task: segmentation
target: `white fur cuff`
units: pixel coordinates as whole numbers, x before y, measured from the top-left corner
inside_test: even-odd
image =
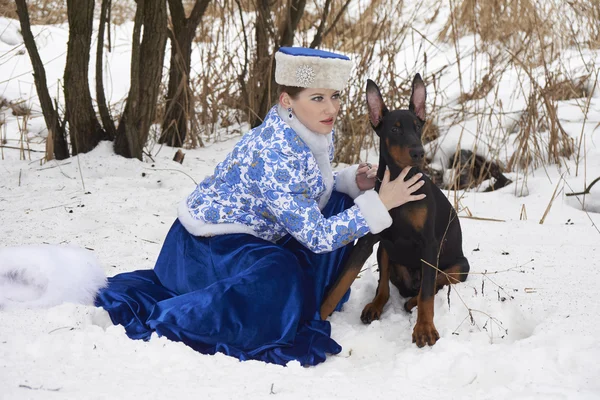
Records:
[[[257,236],[253,229],[248,226],[236,223],[223,223],[219,224],[205,223],[205,222],[194,218],[190,213],[187,204],[187,199],[183,199],[179,204],[178,209],[178,219],[185,229],[191,234],[195,236],[207,237],[226,234],[241,233]]]
[[[392,222],[392,219],[387,209],[379,197],[378,193],[373,190],[369,190],[357,197],[354,202],[359,208],[369,227],[371,233],[376,234],[391,226]]]
[[[347,167],[341,170],[334,173],[335,185],[335,190],[346,194],[355,199],[361,194],[361,190],[358,187],[356,183],[356,172],[358,168],[358,165],[352,165],[354,166]]]

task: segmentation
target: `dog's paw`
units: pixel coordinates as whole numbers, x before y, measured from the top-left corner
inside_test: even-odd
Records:
[[[417,296],[414,296],[405,302],[404,307],[405,311],[412,313],[412,310],[416,307],[418,303]]]
[[[418,321],[414,328],[412,337],[412,341],[420,348],[425,346],[425,344],[431,346],[436,343],[440,336],[433,323],[419,323]]]
[[[361,321],[366,324],[370,324],[372,321],[380,319],[380,317],[382,313],[382,307],[379,307],[373,303],[370,303],[365,306],[361,315]]]

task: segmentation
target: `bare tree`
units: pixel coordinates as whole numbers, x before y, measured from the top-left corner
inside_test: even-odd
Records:
[[[168,89],[166,103],[166,110],[162,125],[162,131],[159,143],[181,148],[187,135],[188,123],[192,110],[192,98],[189,86],[189,80],[191,64],[192,43],[198,26],[211,0],[197,0],[189,16],[186,16],[182,0],[168,0],[172,23],[169,33],[171,44],[171,52]]]
[[[67,11],[69,26],[69,36],[66,65],[64,73],[64,83],[66,114],[71,142],[72,154],[84,153],[93,149],[101,140],[109,138],[97,119],[93,106],[89,86],[89,67],[91,43],[93,24],[94,0],[67,0]]]
[[[96,57],[96,93],[98,108],[102,123],[109,140],[114,140],[116,133],[116,128],[113,120],[110,114],[104,91],[103,72],[104,37],[107,24],[109,24],[109,17],[112,0],[102,0],[98,34]],[[109,35],[109,50],[110,48],[110,33]]]
[[[134,25],[131,66],[131,84],[125,109],[117,130],[114,147],[116,153],[125,157],[142,159],[143,148],[147,141],[150,129],[155,117],[157,101],[162,75],[167,34],[167,23],[166,2],[153,0],[137,0],[137,6]]]
[[[282,46],[292,46],[294,36],[304,12],[307,0],[289,0],[285,10],[285,15],[278,33],[275,23],[271,17],[272,11],[272,3],[268,0],[256,0],[255,42],[256,49],[247,83],[242,84],[242,92],[245,104],[250,114],[250,121],[252,128],[260,125],[269,108],[276,100],[277,93],[275,87],[274,53]],[[239,77],[240,82],[246,79],[245,73]],[[246,58],[246,65],[251,62]],[[239,1],[237,6],[241,8]],[[246,41],[246,46],[250,45]]]
[[[346,1],[336,16],[333,21],[326,30],[325,27],[328,17],[330,10],[332,0],[326,0],[323,10],[321,21],[317,29],[317,31],[310,45],[311,48],[316,48],[320,46],[323,40],[331,31],[342,17],[348,6],[352,0],[346,0]]]
[[[21,27],[21,31],[33,68],[34,81],[48,132],[48,140],[52,140],[54,158],[61,160],[69,157],[68,147],[66,142],[64,126],[60,124],[57,110],[54,106],[48,90],[45,69],[37,48],[31,29],[27,5],[25,0],[16,0],[16,5]]]

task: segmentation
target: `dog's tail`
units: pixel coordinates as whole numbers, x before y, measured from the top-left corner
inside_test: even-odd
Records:
[[[85,304],[93,304],[97,291],[106,285],[106,276],[100,264],[92,252],[82,248],[71,246],[47,245],[16,246],[14,247],[0,248],[0,309],[33,308],[42,308],[54,306],[66,302]]]

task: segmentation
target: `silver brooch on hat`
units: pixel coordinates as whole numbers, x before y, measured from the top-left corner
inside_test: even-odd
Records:
[[[314,70],[311,66],[307,65],[301,65],[296,70],[296,79],[299,84],[303,87],[307,87],[312,84],[315,78],[315,74]]]

